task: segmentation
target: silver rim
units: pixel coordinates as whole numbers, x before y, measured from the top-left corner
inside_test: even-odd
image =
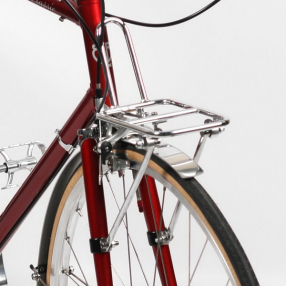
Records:
[[[164,218],[166,226],[172,225],[174,229],[174,239],[169,243],[177,281],[177,285],[237,285],[230,269],[215,239],[198,214],[181,193],[168,181],[155,171],[148,168],[146,173],[156,179],[156,183],[162,204]],[[89,251],[89,232],[87,220],[85,213],[85,202],[83,177],[81,177],[74,187],[65,203],[58,225],[52,254],[51,265],[50,285],[96,285],[96,281],[92,256]],[[156,269],[156,262],[151,248],[148,243],[146,235],[146,227],[143,214],[139,213],[136,203],[135,197],[128,211],[128,216],[121,225],[121,230],[116,237],[120,244],[112,250],[111,254],[114,285],[161,285],[160,279]],[[124,198],[124,191],[128,191],[128,184],[132,181],[127,172],[118,182],[117,174],[110,176],[111,185],[105,177],[104,183],[107,211],[111,217],[107,219],[110,228],[121,205]]]

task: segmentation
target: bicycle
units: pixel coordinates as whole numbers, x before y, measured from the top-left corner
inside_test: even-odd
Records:
[[[202,188],[193,177],[197,175],[202,171],[197,163],[206,138],[221,132],[221,127],[228,124],[228,120],[220,115],[167,99],[154,101],[147,100],[138,67],[136,71],[142,98],[142,102],[127,106],[108,109],[97,115],[96,125],[84,130],[80,127],[79,140],[82,147],[83,165],[85,169],[85,161],[93,160],[92,164],[86,163],[87,168],[84,172],[90,181],[85,184],[92,184],[97,189],[101,189],[103,176],[108,172],[119,173],[123,181],[129,170],[133,171],[135,178],[130,194],[134,193],[139,188],[137,195],[139,212],[143,211],[146,216],[149,242],[148,248],[153,247],[157,259],[152,267],[158,270],[162,284],[175,285],[174,278],[167,276],[172,275],[172,271],[166,271],[163,265],[153,267],[161,260],[170,264],[170,260],[165,256],[176,237],[175,230],[180,227],[176,223],[182,204],[189,206],[185,200],[190,201],[195,210],[200,203],[200,209],[208,205],[207,214],[203,215],[199,209],[192,215],[204,223],[203,232],[212,233],[211,238],[203,242],[203,251],[211,240],[217,241],[217,251],[224,254],[220,257],[229,260],[234,264],[230,267],[229,262],[225,263],[230,277],[224,282],[236,285],[254,285],[258,284],[244,254],[231,230],[214,204]],[[58,255],[65,257],[69,257],[73,251],[71,244],[73,231],[68,231],[65,226],[64,232],[60,233],[61,227],[55,227],[58,223],[59,215],[62,204],[62,198],[67,199],[63,210],[68,210],[67,221],[62,224],[69,227],[71,223],[81,217],[83,198],[78,185],[82,183],[82,169],[80,165],[80,155],[78,154],[67,165],[60,178],[50,204],[44,229],[42,247],[38,267],[33,268],[34,273],[33,277],[40,284],[63,285],[72,279],[85,280],[74,273],[69,264],[57,267],[54,263],[62,262],[60,258],[53,258]],[[157,137],[188,131],[199,131],[203,133],[193,160],[179,151],[167,145],[159,145]],[[71,140],[68,132],[63,128],[54,142],[52,148],[44,153],[44,157],[36,166],[32,174],[17,194],[13,201],[16,205],[19,197],[25,197],[23,189],[27,186],[46,160],[54,160],[58,156],[50,157],[51,151],[54,147],[60,155],[59,161],[73,151],[78,142],[76,137]],[[162,210],[156,213],[157,223],[152,223],[154,210],[148,205],[149,193],[156,197],[150,200],[156,202],[159,209],[164,208],[165,195],[163,196],[162,208],[156,195],[156,190],[152,176],[158,180],[163,186],[162,193],[166,194],[166,189],[175,193],[183,202],[176,201],[169,216],[170,226],[166,229],[163,221]],[[160,129],[164,120],[171,117],[193,113],[201,113],[213,119],[197,127],[192,127],[187,130],[177,130],[167,133]],[[103,234],[93,233],[90,244],[95,257],[101,261],[102,257],[109,257],[109,251],[113,248],[112,254],[119,248],[113,240],[117,227],[125,215],[122,211],[117,219],[116,227],[112,229],[108,237],[106,226]],[[13,174],[12,170],[27,167],[34,167],[35,161],[29,152],[27,161],[11,163],[8,157],[0,170]],[[155,105],[162,105],[168,104],[184,110],[179,112],[169,113],[162,116],[154,113],[150,115],[141,109]],[[234,273],[235,263],[240,264],[227,254],[233,246],[224,249],[222,245],[233,243],[243,262],[242,269],[238,270],[239,274]],[[98,278],[99,284],[108,285],[106,281],[111,275],[111,262],[106,262],[105,266],[97,269],[98,277],[105,271],[110,271],[102,278]],[[216,226],[217,220],[222,223],[227,238],[219,242],[218,233],[221,226]],[[81,127],[91,126],[94,119],[92,114],[87,118],[81,119]],[[89,91],[85,98],[89,105],[89,110],[93,110],[93,100],[94,92]],[[94,46],[86,36],[87,45],[92,52],[88,55],[96,58]],[[110,18],[106,23],[114,22],[125,30],[125,25],[121,20]],[[30,142],[29,151],[37,145],[43,152],[43,145],[38,142]],[[115,89],[110,88],[109,93],[111,100],[116,103]],[[11,219],[14,215],[8,207],[1,219],[1,223],[9,213]],[[132,248],[133,243],[127,230],[127,245]],[[2,247],[6,243],[8,234],[2,234]],[[172,162],[162,154],[168,149],[172,151],[166,155],[172,158]],[[68,192],[71,185],[75,186],[73,193],[66,198]],[[95,223],[100,225],[105,209],[101,209],[100,219]],[[149,122],[154,123],[152,129],[141,125]],[[126,226],[131,219],[128,215],[123,221]],[[58,237],[50,243],[44,242],[51,237]],[[83,103],[76,111],[80,113],[85,105]],[[24,218],[24,214],[18,215],[17,222]],[[103,56],[108,64],[106,52],[103,48]],[[92,207],[89,210],[100,210],[100,206]],[[109,82],[112,86],[112,74],[109,74]],[[27,209],[20,203],[16,206],[22,209]],[[244,274],[250,276],[238,282]],[[122,120],[127,115],[131,121]],[[94,137],[102,144],[95,144]],[[73,17],[67,11],[65,17]],[[95,147],[101,155],[92,151]],[[102,170],[100,161],[105,163]],[[136,60],[134,56],[133,61],[136,68]],[[50,262],[41,262],[47,258]],[[58,270],[56,274],[52,273],[54,269]],[[151,156],[151,163],[146,168]],[[43,179],[42,172],[38,179]],[[6,187],[11,187],[11,180]],[[128,45],[132,51],[131,41]],[[33,190],[35,196],[39,191]],[[76,203],[72,195],[77,197]],[[189,272],[189,280],[193,279]],[[128,36],[128,29],[124,32]],[[65,142],[74,142],[71,145]],[[10,220],[7,225],[11,227]],[[166,175],[163,170],[168,170]],[[180,238],[185,237],[180,233]],[[87,202],[93,202],[89,198]],[[56,249],[52,253],[51,248]],[[3,149],[2,154],[7,151]]]

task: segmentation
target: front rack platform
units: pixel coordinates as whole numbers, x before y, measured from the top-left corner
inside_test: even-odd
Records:
[[[96,114],[97,119],[111,124],[118,127],[121,127],[145,136],[154,138],[171,137],[187,133],[208,131],[215,130],[222,131],[224,126],[229,124],[229,119],[221,115],[176,101],[169,99],[159,99],[157,100],[142,100],[140,103],[117,107],[112,108]],[[203,124],[196,125],[184,128],[181,128],[161,131],[161,129],[157,128],[157,124],[163,123],[167,120],[176,118],[180,116],[190,115],[192,114],[199,114],[207,117]],[[180,108],[182,110],[160,114],[154,113],[150,115],[144,112],[144,108],[148,107],[157,106],[162,107],[167,105]],[[143,124],[151,123],[155,126],[154,130]]]

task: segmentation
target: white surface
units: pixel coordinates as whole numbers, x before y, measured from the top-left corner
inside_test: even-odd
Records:
[[[286,223],[285,163],[286,159],[284,125],[286,51],[285,32],[285,1],[245,0],[222,2],[199,18],[179,26],[165,29],[149,29],[130,26],[149,98],[170,97],[225,114],[231,118],[231,123],[224,134],[217,139],[208,141],[200,162],[205,172],[199,180],[214,199],[235,231],[245,250],[262,285],[285,285]],[[1,129],[0,146],[33,140],[41,140],[48,145],[54,137],[54,130],[62,126],[89,86],[89,81],[81,33],[79,28],[68,22],[60,23],[58,17],[25,1],[0,1],[0,123]],[[43,197],[5,250],[4,255],[10,285],[35,285],[30,279],[29,263],[36,264],[41,225],[50,190]],[[168,21],[187,15],[189,7],[184,3],[169,1],[153,1],[135,2],[110,0],[106,2],[108,12],[145,21]],[[119,93],[127,97],[123,102],[137,101],[135,81],[131,84],[124,64],[125,58],[120,55],[120,48],[112,51],[117,79]],[[195,146],[189,146],[186,136],[176,140],[188,154],[192,154]],[[0,192],[1,210],[14,191]],[[114,33],[118,28],[111,31],[111,44],[114,49]]]

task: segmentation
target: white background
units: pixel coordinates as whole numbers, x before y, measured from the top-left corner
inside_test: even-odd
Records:
[[[285,15],[286,3],[281,0],[224,0],[209,11],[192,21],[175,27],[162,29],[149,29],[130,26],[147,91],[150,99],[169,97],[225,114],[231,118],[231,124],[219,138],[208,141],[200,163],[205,172],[199,180],[214,199],[235,231],[245,250],[262,285],[286,285],[286,246],[286,220],[285,163],[286,159],[285,114],[286,66]],[[26,1],[0,1],[0,146],[35,140],[40,140],[48,145],[54,137],[54,130],[62,126],[88,88],[89,83],[81,30],[70,22],[59,23],[58,17]],[[29,263],[36,264],[41,225],[51,189],[43,197],[5,250],[4,255],[10,285],[35,285],[30,279]],[[107,0],[106,6],[108,12],[144,21],[163,22],[186,16],[198,3],[194,1],[149,0],[145,1]],[[122,38],[116,50],[117,36],[111,30],[112,51],[117,77],[119,96],[126,96],[124,103],[138,101],[135,82],[126,70],[126,50],[121,48]],[[188,137],[182,137],[177,141],[185,152],[192,156],[195,147],[188,142]],[[15,191],[0,191],[1,210]]]

